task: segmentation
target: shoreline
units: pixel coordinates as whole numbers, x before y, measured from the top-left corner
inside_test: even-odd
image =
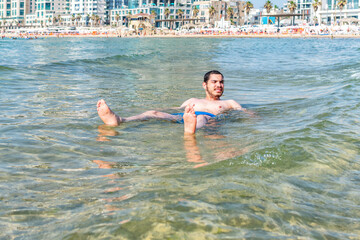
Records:
[[[354,34],[336,34],[320,35],[312,34],[314,35],[304,34],[219,34],[170,34],[140,35],[120,36],[116,34],[51,34],[53,35],[39,34],[36,35],[32,34],[28,35],[14,34],[5,33],[0,35],[0,39],[32,39],[57,38],[297,38],[310,38],[308,39],[317,38],[332,38],[330,39],[338,38],[336,39],[360,38],[360,35]]]

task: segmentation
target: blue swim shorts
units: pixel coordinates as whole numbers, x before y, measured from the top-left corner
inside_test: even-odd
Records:
[[[200,115],[204,115],[212,117],[216,117],[216,115],[206,112],[200,111],[195,111],[195,115],[197,116]],[[174,115],[183,117],[184,113],[173,113],[170,115]],[[183,123],[183,119],[181,117],[181,120],[178,121],[181,123]]]

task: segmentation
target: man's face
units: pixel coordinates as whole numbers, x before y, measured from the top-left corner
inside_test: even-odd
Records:
[[[222,96],[224,89],[224,81],[221,74],[211,74],[207,83],[203,82],[203,88],[205,89],[207,96],[211,98],[218,99]]]

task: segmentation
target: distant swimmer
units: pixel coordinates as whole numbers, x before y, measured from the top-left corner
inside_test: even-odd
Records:
[[[137,121],[152,119],[157,119],[175,121],[184,121],[184,134],[194,134],[198,128],[203,127],[209,120],[226,111],[233,110],[240,110],[252,114],[235,101],[233,100],[219,100],[224,91],[224,79],[223,74],[215,70],[207,72],[204,76],[203,87],[207,97],[204,99],[191,98],[184,102],[180,107],[181,109],[185,108],[184,113],[177,113],[171,114],[158,111],[147,111],[139,115],[128,117],[127,118],[121,117],[116,114],[111,110],[103,99],[99,100],[97,104],[97,110],[100,118],[106,125],[117,126],[124,122]]]

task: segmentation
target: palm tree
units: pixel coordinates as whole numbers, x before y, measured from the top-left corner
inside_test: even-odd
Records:
[[[117,14],[115,16],[116,24],[117,28],[118,27],[120,18],[120,16],[121,15]]]
[[[177,15],[178,15],[180,19],[181,17],[182,26],[183,24],[183,17],[184,11],[182,9],[178,9],[177,11]]]
[[[91,20],[91,27],[93,27],[95,20],[96,16],[95,18],[95,14],[92,14],[90,18]]]
[[[95,23],[98,27],[100,24],[100,22],[101,18],[97,15],[95,15]]]
[[[151,18],[153,18],[154,19],[153,24],[154,28],[156,24],[155,21],[157,14],[155,10],[152,10],[151,13]]]
[[[56,22],[57,24],[57,17],[55,15],[53,18],[53,24],[54,26]],[[34,22],[37,23],[37,21]]]
[[[295,9],[296,11],[297,6],[295,2],[294,1],[290,1],[288,5],[288,9],[290,10],[290,13],[294,13]],[[295,20],[294,22],[295,16],[293,16],[293,24],[291,25],[295,25],[294,24]]]
[[[57,18],[57,19],[59,23],[59,26],[62,22],[62,19],[60,13]]]
[[[88,26],[89,21],[91,18],[89,14],[87,13],[85,20],[85,25]]]
[[[314,0],[314,3],[312,4],[315,14],[315,16],[317,19],[316,14],[316,13],[318,9],[321,5],[321,2],[318,0]]]
[[[347,4],[347,0],[337,0],[337,6],[339,7],[340,11],[340,20],[341,18],[341,13],[343,9],[346,5]]]
[[[245,7],[246,12],[247,16],[247,20],[248,19],[250,11],[254,6],[253,5],[250,1],[247,1]],[[249,23],[249,20],[248,21]]]
[[[73,26],[76,19],[75,14],[72,14],[72,15],[71,19]]]
[[[79,22],[81,18],[81,14],[77,14],[76,17],[77,24],[79,27]]]
[[[165,18],[167,19],[171,12],[170,12],[169,8],[166,8],[164,11]]]
[[[199,11],[199,9],[195,6],[193,10],[193,17],[196,18],[197,18]],[[194,22],[195,24],[195,19]]]
[[[268,14],[269,14],[272,8],[272,4],[270,0],[266,1],[266,3],[264,4],[264,8],[265,8]],[[269,17],[267,17],[267,24],[269,24]]]
[[[233,8],[229,7],[226,11],[227,15],[229,20],[231,20],[234,14],[234,12]]]
[[[172,30],[174,26],[174,21],[171,21],[170,24],[170,29]],[[174,20],[174,16],[170,16],[170,19],[173,20]]]
[[[213,21],[214,19],[213,18],[216,13],[216,11],[214,7],[212,6],[210,7],[209,8],[209,23],[210,21],[210,17]]]
[[[157,14],[155,10],[152,10],[151,13],[151,17],[155,19],[157,15]]]
[[[126,16],[127,27],[129,27],[132,16],[130,13]]]
[[[295,2],[294,1],[290,1],[288,5],[288,9],[289,9],[291,13],[294,13],[295,9],[296,11],[297,6]]]
[[[169,16],[171,12],[170,12],[169,8],[166,8],[164,11],[165,20],[166,18],[167,20]],[[168,27],[170,28],[170,22]]]

